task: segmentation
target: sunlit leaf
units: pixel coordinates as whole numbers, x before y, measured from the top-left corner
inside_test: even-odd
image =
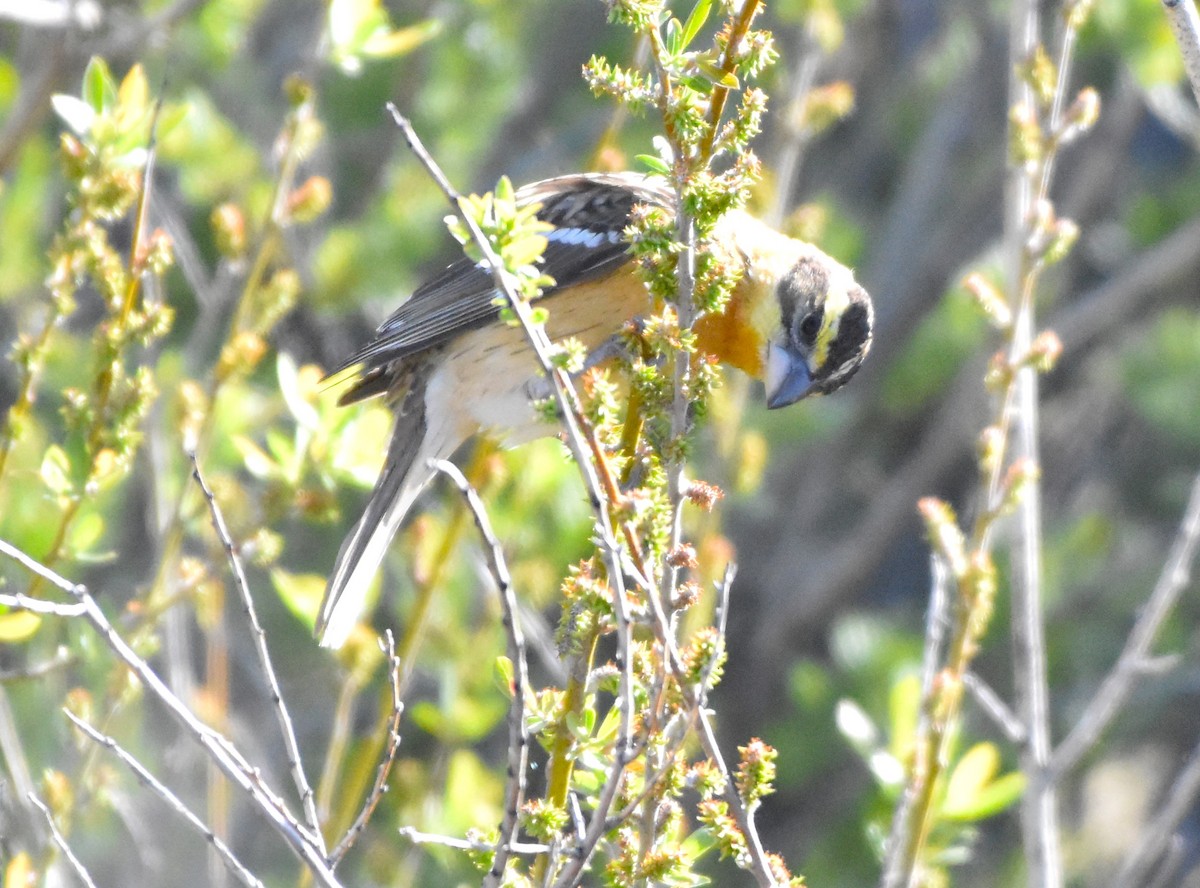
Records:
[[[149,88],[144,69],[140,63],[132,66],[121,82],[117,95],[118,102],[122,108],[134,112],[146,109],[149,102]]]
[[[956,813],[942,812],[948,817],[955,816],[963,820],[980,820],[1002,812],[1017,802],[1023,794],[1028,782],[1025,775],[1019,772],[1010,772],[1000,777],[983,787],[977,795],[973,804]]]
[[[74,487],[71,477],[72,470],[69,458],[64,449],[55,443],[49,446],[44,454],[40,470],[40,476],[49,491],[58,496],[68,495],[73,491]]]
[[[684,25],[682,39],[684,47],[688,46],[694,39],[709,17],[711,6],[711,0],[698,0]]]
[[[93,56],[89,61],[84,71],[83,80],[82,97],[98,115],[111,108],[115,105],[117,97],[117,85],[105,60],[97,56]]]
[[[660,158],[654,155],[644,154],[635,155],[635,160],[641,164],[650,172],[664,175],[668,175],[671,171],[671,167]]]
[[[245,436],[241,435],[234,435],[231,440],[241,457],[245,467],[254,477],[264,480],[280,477],[282,473],[281,468],[277,462],[254,442]]]
[[[42,619],[40,615],[26,611],[15,611],[0,615],[0,642],[9,643],[17,643],[25,641],[34,635],[41,624]]]
[[[51,104],[56,114],[77,134],[82,136],[89,133],[97,115],[95,110],[86,102],[76,97],[64,94],[56,94],[51,97]]]
[[[414,25],[399,29],[379,31],[366,40],[362,47],[362,53],[377,58],[396,57],[409,53],[440,34],[442,29],[442,21],[434,19],[428,19]]]
[[[295,574],[276,567],[271,572],[272,583],[280,599],[299,621],[311,630],[315,625],[316,619],[324,594],[326,582],[321,574]]]
[[[993,779],[1000,767],[1000,752],[993,743],[979,743],[969,749],[954,766],[948,781],[943,808],[944,812],[959,812],[972,806],[981,789]]]
[[[879,733],[874,723],[862,707],[852,700],[844,699],[838,702],[835,714],[835,721],[839,731],[860,754],[869,755],[879,743]]]

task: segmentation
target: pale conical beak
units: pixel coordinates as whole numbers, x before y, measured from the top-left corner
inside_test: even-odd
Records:
[[[812,376],[804,356],[786,347],[773,343],[768,346],[765,377],[766,403],[769,410],[786,406],[804,398],[813,391],[814,387]]]

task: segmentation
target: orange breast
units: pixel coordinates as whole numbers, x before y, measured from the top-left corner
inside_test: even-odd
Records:
[[[695,326],[699,346],[703,351],[715,355],[722,363],[731,365],[756,378],[761,378],[765,370],[763,363],[763,339],[750,315],[749,286],[742,285],[736,288],[724,312],[719,315],[709,315],[700,319]]]

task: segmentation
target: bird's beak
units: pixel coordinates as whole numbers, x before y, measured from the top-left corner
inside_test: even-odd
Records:
[[[794,350],[772,342],[768,347],[765,377],[766,403],[769,410],[787,406],[804,398],[813,391],[814,386],[811,373],[804,356]]]

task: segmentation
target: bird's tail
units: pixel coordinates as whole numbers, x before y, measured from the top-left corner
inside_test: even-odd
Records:
[[[322,647],[340,648],[363,613],[371,584],[395,533],[414,502],[433,475],[427,464],[429,459],[441,454],[426,453],[426,426],[423,407],[423,396],[405,399],[411,405],[414,401],[422,407],[397,416],[385,463],[363,514],[340,548],[325,594],[314,631]]]

